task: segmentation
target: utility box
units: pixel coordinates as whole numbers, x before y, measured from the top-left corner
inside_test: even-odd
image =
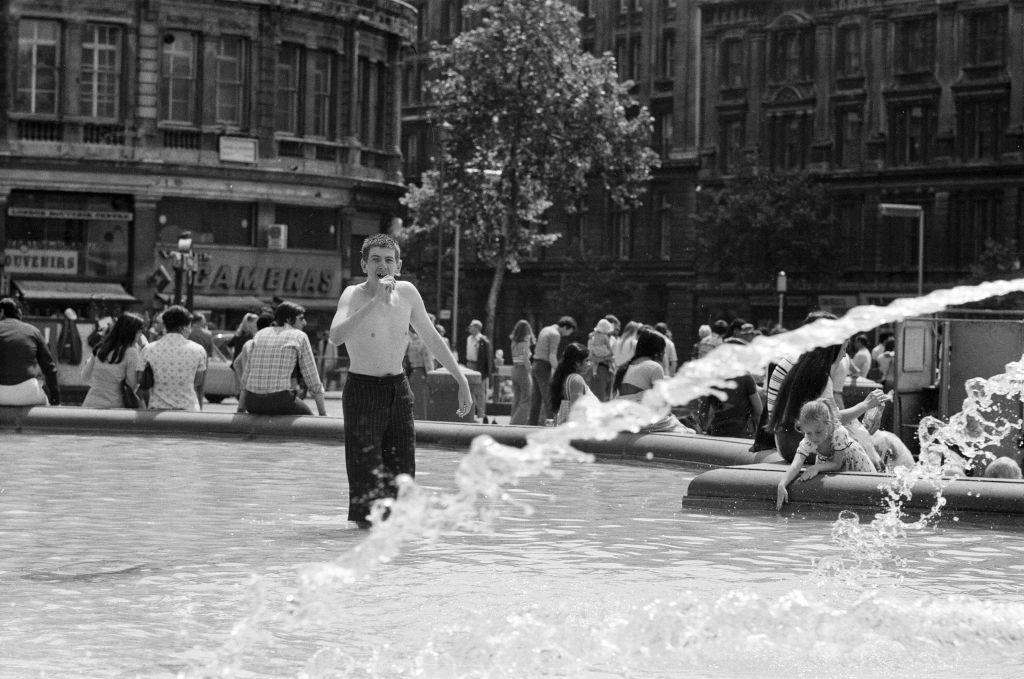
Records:
[[[426,419],[436,421],[465,422],[471,423],[475,421],[472,409],[464,416],[460,418],[456,413],[459,407],[458,394],[458,384],[446,368],[442,368],[427,373],[427,388],[428,400],[426,412]],[[461,366],[459,367],[469,383],[471,392],[481,384],[481,373]]]

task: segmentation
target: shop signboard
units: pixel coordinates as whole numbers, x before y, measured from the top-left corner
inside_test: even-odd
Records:
[[[78,274],[79,256],[79,251],[68,249],[49,249],[22,247],[5,249],[3,258],[4,270],[7,274],[33,274],[74,275]]]
[[[231,136],[221,136],[219,139],[219,152],[220,160],[232,162],[253,163],[257,162],[258,148],[258,140],[255,138]]]
[[[204,245],[195,247],[198,257],[198,269],[194,285],[195,293],[207,295],[249,295],[262,298],[281,297],[321,298],[337,300],[341,292],[340,254],[336,253],[323,253],[307,251],[269,250],[228,246],[214,246]]]

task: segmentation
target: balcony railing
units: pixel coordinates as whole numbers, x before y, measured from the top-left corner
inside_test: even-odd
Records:
[[[19,120],[17,123],[17,131],[18,139],[26,141],[59,142],[63,140],[63,127],[61,123],[57,121],[39,120]]]

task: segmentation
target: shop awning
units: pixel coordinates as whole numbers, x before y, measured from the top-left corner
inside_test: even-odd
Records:
[[[293,297],[282,297],[274,296],[275,303],[279,303],[285,301],[300,305],[308,311],[321,312],[336,312],[338,305],[338,298],[315,298]]]
[[[126,291],[122,285],[114,283],[59,281],[25,280],[13,279],[12,284],[24,300],[31,301],[87,301],[91,300],[130,303],[139,301]]]
[[[193,298],[193,309],[202,310],[238,310],[258,312],[263,308],[270,306],[267,301],[251,295],[212,295],[196,294]],[[161,294],[157,296],[166,304],[171,305],[173,297],[167,294]],[[183,303],[185,299],[184,293],[182,299]]]

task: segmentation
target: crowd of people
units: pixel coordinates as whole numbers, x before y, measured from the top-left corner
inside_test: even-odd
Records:
[[[316,352],[305,329],[305,309],[284,301],[270,313],[245,315],[227,346],[239,386],[237,412],[264,415],[313,415],[306,399],[312,399],[320,416],[326,415],[323,376],[330,371],[325,361],[344,342],[351,361],[343,396],[351,520],[364,524],[374,500],[395,496],[398,476],[414,473],[414,420],[428,417],[427,373],[442,365],[458,386],[458,416],[488,423],[487,386],[504,359],[475,319],[468,324],[463,357],[466,366],[483,377],[471,385],[461,370],[439,323],[426,310],[414,286],[399,280],[400,248],[389,236],[369,237],[360,254],[366,281],[346,288],[330,329],[318,335]],[[690,405],[685,424],[667,407],[640,432],[692,433],[752,439],[751,451],[789,466],[778,486],[777,507],[786,503],[791,483],[831,471],[886,471],[915,462],[908,448],[886,426],[885,414],[896,379],[895,338],[883,332],[874,346],[864,333],[837,344],[775,358],[762,373],[736,376],[730,387]],[[508,338],[512,392],[509,422],[513,425],[563,424],[571,419],[574,406],[581,401],[644,400],[644,395],[679,369],[679,352],[667,324],[632,320],[624,325],[612,314],[599,319],[583,343],[576,320],[567,314],[535,331],[528,319],[517,320]],[[173,304],[148,322],[130,311],[100,323],[88,342],[92,351],[81,372],[89,387],[83,407],[198,411],[203,408],[203,384],[215,343],[204,316]],[[61,396],[53,354],[38,328],[23,321],[17,300],[0,299],[0,405],[60,405]],[[725,345],[745,345],[763,332],[741,318],[700,325],[688,358],[702,359]],[[1017,460],[985,454],[962,464],[963,474],[1002,478],[1022,478]],[[843,387],[862,379],[880,384],[851,406],[845,403]],[[807,315],[805,323],[836,317],[820,310]],[[945,450],[943,460],[960,457],[957,451]]]

